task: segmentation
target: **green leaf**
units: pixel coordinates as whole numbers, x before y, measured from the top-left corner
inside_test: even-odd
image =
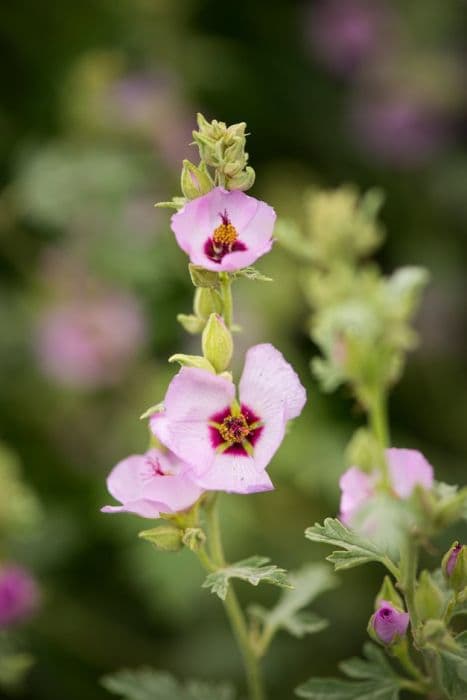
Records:
[[[353,658],[340,664],[341,670],[353,680],[319,678],[312,679],[296,690],[298,696],[315,700],[397,700],[401,686],[401,681],[389,663],[383,651],[373,644],[367,643],[364,648],[365,659],[359,658]]]
[[[262,582],[268,583],[289,589],[290,585],[286,576],[288,572],[276,566],[268,564],[270,558],[258,556],[251,557],[209,574],[202,586],[211,589],[211,592],[216,594],[224,601],[227,594],[229,582],[230,578],[237,578],[246,581],[255,586]]]
[[[303,698],[307,698],[311,700],[397,700],[399,696],[400,685],[391,679],[386,680],[354,682],[329,678],[315,678],[310,680],[296,690],[296,696]]]
[[[455,640],[458,645],[458,651],[439,649],[439,667],[441,683],[447,695],[450,700],[465,700],[467,696],[467,631],[465,631],[457,636]]]
[[[195,287],[208,288],[218,288],[220,284],[219,275],[217,272],[207,270],[197,265],[190,263],[189,266],[189,271],[192,282]]]
[[[356,532],[347,528],[337,519],[327,518],[322,526],[317,523],[306,530],[305,536],[312,541],[339,546],[343,551],[335,551],[326,559],[334,564],[335,570],[348,569],[370,562],[378,562],[383,564],[395,575],[399,574],[396,565],[391,561],[386,552],[380,549],[376,544],[361,536]]]
[[[102,684],[109,692],[119,696],[125,700],[234,700],[234,692],[231,686],[223,684],[209,684],[198,681],[188,681],[183,685],[170,674],[148,668],[143,668],[136,670],[122,670],[102,678]]]
[[[337,586],[339,582],[326,565],[320,564],[309,564],[300,570],[289,575],[289,580],[293,588],[282,593],[277,604],[270,611],[258,606],[253,606],[250,613],[262,622],[263,628],[263,637],[270,640],[279,629],[284,629],[294,636],[300,638],[307,634],[319,632],[327,626],[327,621],[313,613],[301,611],[308,605],[320,594]]]
[[[273,279],[261,273],[253,267],[248,267],[242,269],[238,271],[232,275],[236,278],[241,277],[251,280],[255,281],[272,282]]]

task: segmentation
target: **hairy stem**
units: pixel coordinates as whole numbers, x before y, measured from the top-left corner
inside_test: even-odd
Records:
[[[253,649],[244,615],[232,585],[230,582],[224,605],[243,660],[248,687],[250,700],[266,700],[260,669],[259,661]],[[210,548],[210,561],[220,568],[226,565],[222,544],[216,496],[206,510],[208,533],[208,541]]]
[[[390,439],[387,411],[387,400],[384,391],[380,389],[376,389],[373,393],[368,406],[368,414],[370,426],[373,433],[381,448],[381,457],[380,464],[383,486],[390,489],[390,481],[387,462],[384,451],[389,447]]]
[[[231,329],[233,321],[233,304],[231,286],[231,280],[228,273],[220,273],[219,275],[221,286],[223,306],[223,315],[224,321],[227,327]]]

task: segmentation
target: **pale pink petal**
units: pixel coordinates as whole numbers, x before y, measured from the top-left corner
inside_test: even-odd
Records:
[[[168,389],[164,403],[164,411],[153,415],[150,420],[151,430],[169,449],[192,466],[197,473],[210,465],[215,455],[215,450],[211,443],[208,423],[213,415],[229,407],[235,396],[235,387],[231,381],[201,369],[191,368],[183,368],[173,379]]]
[[[199,485],[208,490],[220,490],[228,492],[239,493],[245,494],[263,491],[272,490],[274,487],[266,471],[262,470],[258,470],[254,459],[246,455],[233,455],[225,454],[217,454],[209,469],[203,474],[194,477]]]
[[[203,248],[192,251],[190,258],[193,263],[209,270],[218,272],[225,271],[235,271],[252,265],[257,259],[271,250],[273,243],[273,239],[269,239],[260,244],[256,244],[256,246],[248,247],[247,250],[232,252],[225,255],[219,264],[209,258],[204,252]]]
[[[193,481],[189,474],[190,467],[185,463],[180,461],[175,455],[153,449],[142,455],[133,455],[117,464],[109,476],[107,482],[109,492],[122,506],[107,506],[102,509],[105,513],[126,512],[135,513],[143,517],[156,518],[162,513],[171,513],[178,512],[190,507],[200,497],[202,490]]]
[[[422,454],[418,450],[395,448],[391,448],[386,451],[391,481],[394,490],[400,498],[408,498],[414,490],[415,486],[419,485],[428,490],[433,487],[434,473],[433,468]]]
[[[339,483],[341,490],[340,513],[340,520],[345,524],[349,525],[353,516],[366,501],[374,495],[374,480],[372,476],[355,467],[350,467],[341,477]]]
[[[241,401],[259,415],[261,419],[272,418],[276,416],[282,416],[285,421],[295,418],[299,415],[306,401],[306,393],[297,374],[279,351],[270,344],[260,344],[249,349],[246,355],[245,364],[239,387]]]

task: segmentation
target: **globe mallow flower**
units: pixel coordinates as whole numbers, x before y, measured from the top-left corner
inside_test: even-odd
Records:
[[[35,612],[39,604],[40,596],[38,585],[32,575],[24,568],[16,564],[6,564],[0,570],[0,629],[6,628],[25,621]]]
[[[398,609],[390,601],[381,600],[377,609],[370,619],[368,630],[371,636],[384,645],[391,645],[406,634],[410,619],[408,613]]]
[[[272,235],[276,216],[272,207],[240,191],[230,191],[217,187],[208,193],[189,202],[179,211],[172,216],[171,225],[178,244],[189,256],[191,263],[213,271],[223,271],[232,272],[251,265],[260,257],[270,250],[273,242]]]
[[[274,487],[265,469],[283,440],[287,421],[299,415],[305,403],[306,393],[297,375],[278,350],[268,343],[251,347],[247,353],[243,372],[239,385],[239,401],[231,378],[195,368],[182,368],[172,381],[166,394],[163,410],[150,416],[150,427],[157,438],[180,458],[192,465],[192,477],[203,489],[242,493],[249,493],[269,490]]]
[[[410,449],[396,448],[391,448],[385,451],[388,466],[390,483],[394,495],[401,499],[408,499],[417,485],[429,491],[433,485],[433,468],[419,451]],[[347,525],[351,525],[353,518],[358,512],[375,494],[380,476],[378,472],[367,473],[356,467],[350,467],[342,476],[339,483],[341,490],[340,513],[340,520]]]
[[[192,506],[198,499],[202,493],[202,489],[191,480],[188,473],[190,470],[189,466],[172,453],[153,448],[144,454],[131,455],[117,464],[111,472],[107,480],[107,487],[110,493],[122,505],[118,506],[105,506],[101,512],[109,513],[128,512],[147,518],[159,518],[161,514],[171,514],[185,510]]]

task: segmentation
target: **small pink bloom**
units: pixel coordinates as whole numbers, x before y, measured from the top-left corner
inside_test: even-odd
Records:
[[[35,612],[38,606],[40,597],[37,583],[28,571],[21,567],[16,565],[8,565],[0,570],[0,629],[25,621],[28,618]]]
[[[390,480],[393,491],[400,499],[408,499],[417,485],[427,490],[431,489],[433,485],[433,468],[419,451],[410,449],[390,448],[386,452]],[[351,525],[354,517],[365,503],[375,495],[379,476],[378,472],[366,473],[356,467],[350,467],[342,476],[340,480],[341,495],[340,510],[340,520],[347,525]]]
[[[270,490],[274,487],[265,470],[282,441],[287,421],[299,415],[305,403],[306,395],[298,377],[279,351],[269,344],[253,346],[247,353],[244,369],[239,386],[239,403],[235,403],[235,385],[228,379],[200,369],[183,368],[172,381],[166,395],[163,412],[153,415],[150,421],[151,429],[161,442],[192,466],[194,480],[205,489],[242,493]]]
[[[121,461],[114,467],[107,480],[107,486],[111,495],[123,505],[119,506],[106,506],[101,510],[106,513],[128,512],[136,514],[146,518],[159,518],[161,513],[175,513],[186,509],[193,505],[203,492],[190,478],[188,472],[190,468],[172,453],[165,453],[156,449],[151,449],[144,455],[133,455]]]
[[[379,641],[386,645],[391,644],[399,638],[406,634],[410,619],[408,613],[398,610],[389,601],[381,601],[377,610],[372,617],[370,623]]]
[[[43,312],[39,320],[35,348],[40,366],[44,373],[56,381],[67,386],[87,388],[112,384],[119,380],[129,362],[134,358],[144,341],[145,331],[145,324],[142,312],[136,300],[131,296],[120,293],[104,294],[95,299],[85,300],[76,299],[50,308]]]
[[[178,212],[172,216],[171,223],[178,244],[188,255],[192,263],[212,271],[234,271],[251,265],[260,257],[270,250],[273,242],[272,235],[276,216],[272,207],[240,191],[229,192],[218,187],[207,194],[190,201]]]
[[[349,525],[353,516],[361,507],[374,494],[374,478],[356,467],[350,467],[341,477],[339,483],[341,489],[340,518],[344,524]]]
[[[403,499],[409,498],[416,486],[420,486],[427,490],[432,488],[434,479],[433,472],[433,468],[419,451],[410,449],[391,448],[386,451],[386,455],[389,469],[392,486],[397,495]]]

